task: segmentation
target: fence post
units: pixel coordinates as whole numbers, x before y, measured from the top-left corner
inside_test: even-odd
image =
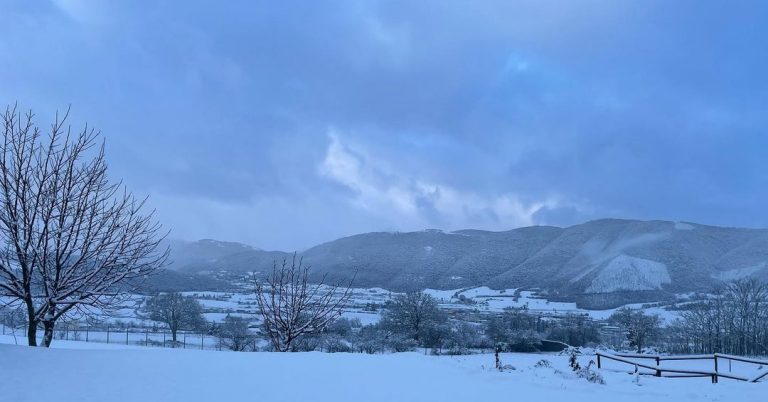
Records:
[[[184,332],[183,337],[183,349],[187,348],[186,347],[186,340],[187,334],[188,333]]]
[[[598,352],[597,357],[597,364],[599,370],[601,367],[601,356]]]
[[[201,333],[201,350],[205,349],[204,348],[204,333]]]
[[[165,329],[163,329],[163,347],[166,347],[166,336]]]
[[[110,329],[108,325],[107,328],[107,342],[105,343],[109,344],[110,340]]]
[[[130,328],[126,327],[126,345],[130,344],[129,343],[129,329]]]
[[[714,370],[716,374],[718,371],[718,358],[717,354],[714,354]]]
[[[86,325],[86,342],[89,342],[89,327],[90,329],[89,325]]]
[[[149,346],[148,345],[148,330],[149,329],[145,328],[145,347]]]

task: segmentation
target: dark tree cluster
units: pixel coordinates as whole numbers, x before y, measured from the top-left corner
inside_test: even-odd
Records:
[[[423,292],[411,292],[397,296],[385,305],[382,317],[379,323],[362,326],[357,320],[340,319],[321,333],[304,339],[296,345],[297,350],[322,350],[332,352],[346,351],[372,354],[377,353],[410,351],[420,348],[436,354],[465,354],[480,350],[491,350],[496,345],[503,345],[502,351],[536,351],[542,349],[542,340],[547,339],[559,341],[578,346],[600,342],[600,337],[597,324],[585,315],[568,314],[562,317],[541,317],[524,309],[509,309],[483,323],[476,323],[450,319],[445,311],[441,310],[433,297]]]
[[[587,316],[582,314],[566,314],[560,317],[551,317],[530,313],[526,307],[520,308],[509,308],[503,313],[488,320],[486,328],[486,334],[494,344],[505,344],[508,351],[531,352],[540,350],[542,340],[558,341],[573,346],[581,346],[600,343],[600,334],[598,324]]]
[[[203,316],[203,312],[202,307],[196,299],[190,296],[185,296],[176,292],[171,293],[164,293],[148,298],[143,308],[149,319],[160,322],[168,326],[172,337],[172,344],[175,345],[177,341],[177,334],[179,330],[202,330],[208,325]]]
[[[661,318],[657,315],[650,315],[645,313],[641,310],[637,310],[628,308],[621,308],[611,315],[610,321],[619,326],[625,333],[629,346],[635,349],[637,353],[641,353],[644,347],[657,340],[660,332],[661,324]]]
[[[724,353],[742,355],[768,355],[768,287],[763,283],[753,279],[746,279],[733,282],[714,290],[712,295],[705,301],[689,305],[687,310],[683,311],[680,318],[670,326],[667,344],[669,349],[677,353]]]

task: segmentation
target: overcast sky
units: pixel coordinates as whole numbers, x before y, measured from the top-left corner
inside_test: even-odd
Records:
[[[7,0],[0,3],[0,102],[35,109],[40,126],[48,125],[56,110],[72,105],[71,122],[76,128],[87,122],[104,132],[112,178],[122,178],[134,193],[146,196],[174,238],[235,240],[268,249],[296,250],[356,232],[475,228],[501,230],[536,224],[568,225],[602,217],[684,220],[716,225],[768,227],[768,2],[707,1],[339,1],[113,2],[76,0],[40,1]]]

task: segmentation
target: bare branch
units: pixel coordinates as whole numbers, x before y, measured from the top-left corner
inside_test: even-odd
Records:
[[[45,327],[44,345],[50,344],[56,320],[73,311],[83,311],[92,308],[107,309],[119,302],[131,279],[144,277],[163,265],[169,250],[159,250],[159,244],[166,235],[154,220],[153,213],[143,214],[145,200],[138,200],[119,183],[109,182],[103,142],[97,141],[100,133],[87,125],[80,131],[74,133],[67,124],[69,109],[61,116],[57,114],[47,137],[34,125],[32,112],[22,116],[15,105],[7,108],[2,118],[4,136],[0,149],[0,292],[24,303],[29,322],[28,339],[30,345],[36,345],[35,332],[39,322]]]
[[[263,329],[276,351],[290,351],[294,342],[302,336],[319,333],[341,315],[352,294],[352,278],[345,288],[335,285],[329,286],[324,284],[325,277],[317,284],[309,284],[310,267],[303,264],[303,260],[294,253],[290,265],[285,258],[280,266],[275,262],[272,273],[264,282],[256,282],[256,298],[263,321]]]

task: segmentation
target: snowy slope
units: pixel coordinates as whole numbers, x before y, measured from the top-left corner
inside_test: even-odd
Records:
[[[678,293],[707,291],[722,280],[746,277],[768,278],[768,230],[714,227],[684,222],[603,219],[565,228],[538,226],[499,232],[475,230],[445,232],[433,230],[403,233],[378,232],[350,236],[312,247],[303,252],[305,262],[313,266],[315,275],[327,274],[330,281],[345,281],[354,275],[357,287],[380,287],[395,291],[425,289],[452,289],[485,286],[495,289],[538,288],[565,300],[596,308],[606,308],[628,303],[655,301]],[[267,272],[275,259],[279,260],[290,254],[237,247],[214,247],[215,242],[202,242],[173,250],[176,259],[187,263],[174,265],[184,272],[235,273]]]
[[[619,255],[611,260],[605,267],[601,269],[597,276],[586,290],[587,293],[606,293],[624,290],[630,291],[651,290],[661,289],[662,285],[671,283],[670,276],[666,265],[655,261],[623,255]]]
[[[517,368],[504,373],[493,370],[493,356],[489,354],[458,357],[435,357],[412,353],[379,355],[303,353],[247,353],[170,350],[91,350],[41,349],[0,345],[0,399],[7,401],[103,402],[108,401],[176,402],[217,401],[355,401],[378,402],[385,401],[460,402],[510,400],[535,401],[645,402],[650,401],[764,401],[768,384],[750,384],[725,381],[713,385],[706,379],[676,379],[644,377],[635,385],[632,375],[604,370],[605,385],[594,384],[576,377],[568,370],[565,356],[533,354],[502,354],[502,362]],[[535,367],[536,361],[548,358],[553,367]]]

